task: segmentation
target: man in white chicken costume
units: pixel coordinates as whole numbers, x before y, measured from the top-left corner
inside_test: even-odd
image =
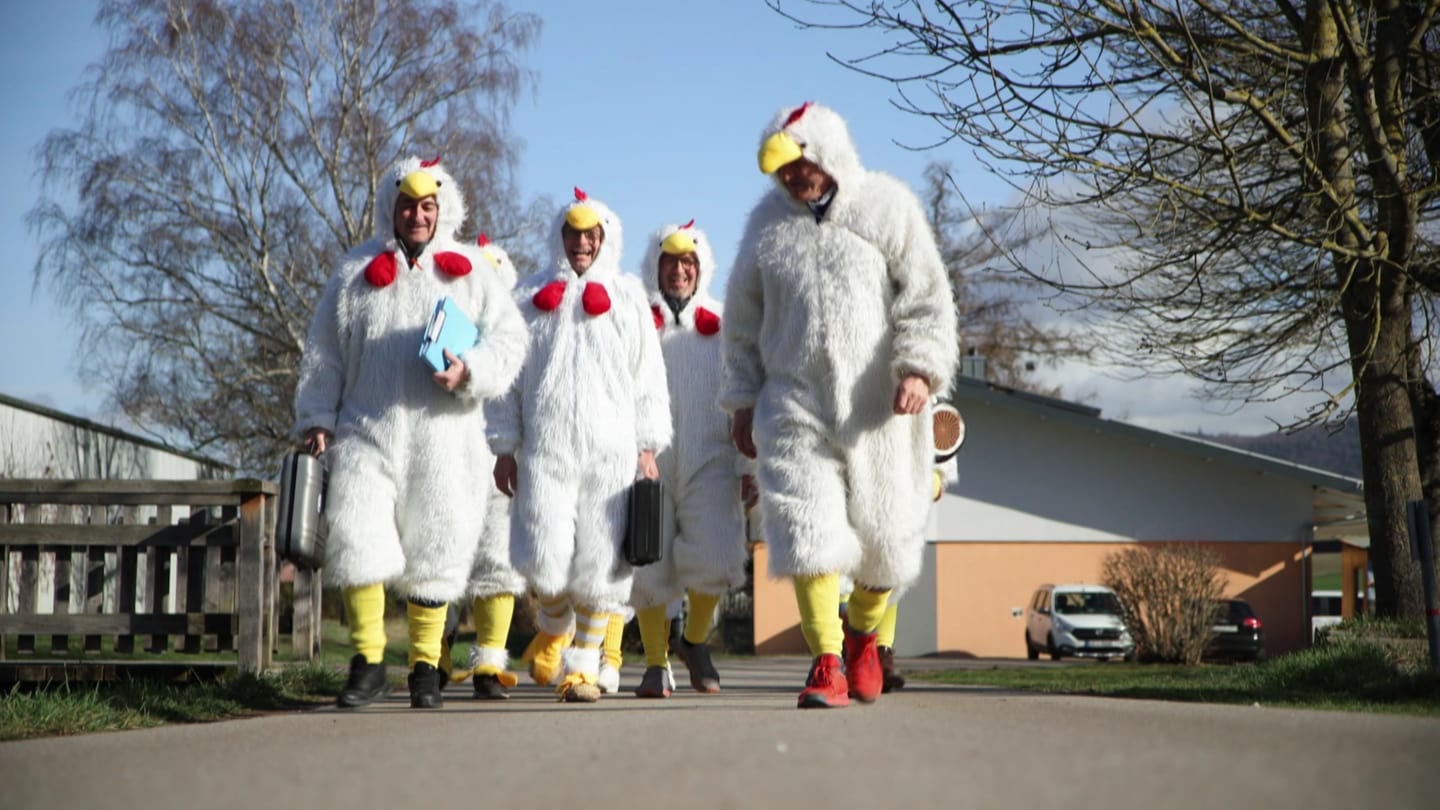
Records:
[[[719,692],[720,682],[706,643],[718,602],[729,588],[743,584],[746,553],[741,493],[743,476],[752,470],[749,462],[738,455],[730,438],[728,415],[717,404],[721,354],[721,306],[707,291],[717,267],[709,237],[691,223],[664,226],[650,236],[641,268],[666,365],[674,438],[669,448],[659,456],[660,476],[673,506],[674,521],[663,527],[661,561],[636,570],[632,599],[645,649],[646,669],[636,695],[648,698],[666,698],[675,687],[668,663],[669,622],[666,606],[683,592],[689,597],[689,612],[678,650],[689,671],[692,688],[703,693]]]
[[[621,272],[623,234],[620,220],[607,206],[576,188],[575,199],[560,210],[550,237],[553,253],[548,267],[518,282],[514,296],[529,327],[530,351],[509,395],[486,406],[489,444],[496,455],[495,485],[512,497],[511,561],[539,598],[538,632],[524,656],[534,681],[548,684],[561,677],[557,692],[567,703],[599,700],[600,647],[612,614],[624,610],[630,597],[633,570],[620,554],[631,485],[639,473],[653,479],[659,476],[654,456],[669,444],[671,431],[664,365],[652,315],[642,282]]]
[[[813,664],[797,704],[802,708],[836,707],[876,700],[883,688],[875,635],[892,588],[912,582],[920,570],[930,498],[933,456],[928,402],[932,391],[947,391],[958,360],[956,317],[946,273],[919,200],[901,181],[863,168],[842,118],[829,108],[809,103],[781,111],[764,130],[758,163],[777,183],[752,210],[728,285],[721,406],[732,414],[732,436],[743,455],[757,458],[761,518],[773,576],[792,577]],[[838,618],[840,575],[850,573],[856,579],[844,623]],[[842,646],[848,659],[841,670]]]
[[[412,707],[429,708],[440,706],[439,658],[447,603],[462,595],[484,525],[487,453],[480,402],[506,392],[524,360],[526,339],[523,321],[507,290],[474,247],[455,241],[467,210],[460,188],[438,161],[400,160],[382,178],[376,196],[377,236],[349,253],[330,278],[307,336],[296,393],[296,430],[313,453],[327,455],[330,470],[325,515],[329,528],[325,565],[327,583],[341,587],[355,649],[349,680],[337,701],[341,708],[361,707],[386,693],[383,653],[386,641],[383,619],[386,586],[408,596],[410,685]],[[481,330],[480,343],[455,355],[446,351],[447,368],[437,373],[419,355],[422,334],[439,298],[449,296]]]

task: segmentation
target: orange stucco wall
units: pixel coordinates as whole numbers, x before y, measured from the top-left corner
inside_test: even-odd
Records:
[[[1125,543],[936,543],[935,574],[936,649],[942,655],[985,657],[1023,657],[1023,618],[1012,611],[1024,607],[1035,587],[1044,582],[1098,582],[1105,556],[1134,544]],[[1247,599],[1263,622],[1269,651],[1273,654],[1296,649],[1308,643],[1307,566],[1303,547],[1296,543],[1210,543],[1221,556],[1229,596]],[[766,576],[768,557],[763,542],[755,548],[754,635],[758,654],[805,653],[793,591],[789,582],[772,580]],[[901,603],[900,621],[904,623],[907,612],[926,608],[913,598]],[[1157,548],[1165,543],[1142,543]]]

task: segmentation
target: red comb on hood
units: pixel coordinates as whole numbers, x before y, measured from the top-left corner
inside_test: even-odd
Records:
[[[490,244],[490,240],[485,233],[481,233],[478,238],[478,245],[482,247],[488,246]]]
[[[582,190],[578,186],[574,188],[574,193],[576,201],[582,202],[588,200],[588,195]]]
[[[681,229],[688,229],[694,226],[695,221],[693,217],[692,219],[685,224],[679,227]]]
[[[812,102],[807,101],[791,113],[785,122],[784,127],[788,127],[800,120]]]
[[[438,165],[441,161],[441,156],[439,155],[428,161],[421,161],[420,166],[422,168],[430,168]]]

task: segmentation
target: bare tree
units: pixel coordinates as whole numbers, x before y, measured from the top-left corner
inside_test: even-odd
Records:
[[[1042,384],[1036,379],[1037,366],[1090,355],[1093,345],[1055,318],[1042,318],[1044,302],[1054,291],[1034,278],[1013,268],[1010,258],[1043,235],[1049,226],[1023,209],[997,207],[975,208],[965,197],[952,164],[937,161],[926,166],[922,196],[949,278],[957,309],[962,354],[984,357],[986,379],[1009,387],[1057,397],[1060,389]]]
[[[471,227],[501,241],[525,235],[528,211],[517,202],[513,170],[518,155],[506,128],[509,106],[532,79],[517,58],[539,33],[535,15],[510,12],[497,1],[423,0],[215,0],[208,2],[115,0],[103,3],[96,22],[110,33],[110,49],[76,92],[85,114],[78,129],[51,132],[40,149],[43,197],[28,217],[46,241],[35,271],[72,306],[85,323],[84,368],[106,384],[124,413],[174,442],[226,458],[244,470],[268,472],[287,441],[299,353],[323,284],[342,252],[375,234],[373,203],[379,174],[402,154],[444,155],[471,200]]]
[[[936,122],[939,142],[968,146],[1039,206],[1080,206],[1095,227],[1073,233],[1075,252],[1123,257],[1115,268],[1077,280],[1050,268],[1030,268],[1056,285],[1106,303],[1135,326],[1121,346],[1132,360],[1161,356],[1226,392],[1257,400],[1304,388],[1329,393],[1334,407],[1311,418],[1341,420],[1350,393],[1360,430],[1377,608],[1381,615],[1421,616],[1420,567],[1411,561],[1405,505],[1427,494],[1433,522],[1440,509],[1434,350],[1428,330],[1436,280],[1437,192],[1440,188],[1440,0],[1211,1],[1031,0],[1027,2],[879,2],[766,0],[778,12],[809,26],[872,27],[889,39],[876,53],[840,61],[895,83],[900,107]]]

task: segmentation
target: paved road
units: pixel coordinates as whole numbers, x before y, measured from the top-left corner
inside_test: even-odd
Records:
[[[1004,808],[1440,808],[1440,719],[1021,694],[994,689],[913,684],[871,706],[803,713],[792,708],[807,662],[797,658],[720,660],[725,690],[711,697],[684,691],[665,701],[640,701],[626,693],[589,706],[557,704],[549,693],[524,685],[508,703],[477,703],[452,688],[443,711],[413,712],[402,695],[351,714],[331,709],[219,723],[0,744],[0,807],[13,810],[96,807],[113,810],[304,808],[503,808],[507,810],[653,808],[663,804],[680,808]],[[641,670],[626,666],[622,687],[634,688]],[[415,779],[429,786],[429,796],[416,797]]]

